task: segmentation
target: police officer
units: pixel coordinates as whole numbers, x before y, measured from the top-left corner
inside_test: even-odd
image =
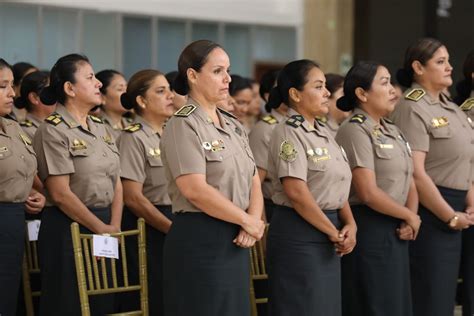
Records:
[[[420,220],[417,214],[418,198],[413,178],[413,165],[409,145],[397,127],[385,117],[392,112],[398,99],[390,82],[390,74],[384,66],[374,62],[359,62],[349,70],[344,83],[344,96],[338,99],[337,104],[340,110],[354,111],[353,116],[342,124],[337,133],[336,140],[345,150],[352,172],[352,189],[349,200],[358,227],[357,246],[352,253],[342,258],[342,289],[343,315],[359,316],[372,315],[397,316],[408,316],[412,315],[408,244],[408,240],[414,240],[420,228]]]
[[[127,111],[121,106],[120,99],[121,95],[126,91],[127,83],[123,75],[119,72],[115,70],[102,70],[96,74],[96,78],[103,84],[100,89],[102,96],[101,108],[100,115],[103,122],[104,122],[107,129],[114,137],[116,139],[119,137],[122,130],[133,122],[132,118],[124,117]]]
[[[351,176],[350,169],[341,149],[332,136],[316,122],[315,116],[327,114],[329,93],[325,86],[324,74],[314,62],[309,60],[297,60],[286,65],[280,72],[276,86],[272,90],[268,102],[271,107],[284,103],[290,107],[288,112],[289,118],[283,123],[276,126],[270,141],[269,154],[269,172],[275,175],[273,182],[274,191],[272,200],[276,204],[268,235],[269,299],[269,315],[341,315],[340,260],[338,255],[345,255],[352,251],[356,242],[356,226],[347,200],[349,193]]]
[[[266,218],[269,223],[272,217],[274,204],[271,200],[272,194],[272,175],[268,174],[268,150],[271,134],[275,126],[287,118],[288,107],[282,103],[276,108],[271,108],[266,105],[265,109],[270,114],[265,115],[253,128],[249,135],[249,143],[255,159],[260,180],[262,183],[262,189],[264,200]],[[262,78],[266,80],[261,83],[260,89],[262,98],[267,101],[268,97],[268,93],[265,93],[265,87],[269,86],[270,90],[276,83],[278,72],[272,71]],[[271,85],[266,84],[267,79],[273,79]]]
[[[39,246],[42,292],[40,306],[40,315],[80,315],[80,308],[70,229],[70,224],[74,221],[80,224],[81,232],[98,234],[119,232],[122,208],[122,187],[119,178],[119,154],[112,135],[107,131],[102,121],[96,117],[88,116],[88,112],[101,101],[100,87],[101,83],[96,79],[92,68],[87,58],[81,55],[73,54],[61,57],[51,69],[50,86],[44,89],[41,94],[42,102],[46,104],[58,104],[56,112],[49,116],[38,129],[34,141],[34,147],[37,154],[39,176],[45,185],[47,197],[52,206],[45,209],[39,236]],[[101,315],[113,311],[113,297],[101,297],[91,302],[92,314]]]
[[[230,77],[228,72],[230,65],[228,55],[219,45],[207,40],[200,40],[189,44],[180,55],[178,63],[179,74],[175,81],[176,93],[188,96],[188,104],[181,108],[166,124],[161,144],[161,155],[170,184],[169,188],[173,211],[176,215],[165,241],[164,252],[164,300],[166,316],[204,315],[209,316],[241,316],[250,315],[249,296],[249,254],[247,248],[252,246],[263,235],[264,223],[261,219],[263,208],[263,200],[255,164],[244,128],[234,116],[216,107],[217,103],[227,99]]]
[[[452,84],[451,74],[452,68],[449,62],[449,54],[445,46],[437,40],[423,37],[407,49],[403,67],[397,74],[398,81],[403,85],[411,88],[407,90],[402,99],[395,109],[392,116],[393,120],[406,137],[412,149],[412,157],[414,164],[414,178],[419,196],[419,212],[423,225],[416,241],[410,244],[410,264],[414,315],[423,315],[438,316],[452,315],[453,311],[461,252],[461,230],[469,227],[473,222],[471,213],[474,213],[474,195],[472,170],[474,161],[474,133],[466,115],[441,92]]]
[[[12,111],[15,93],[13,87],[13,76],[12,67],[4,60],[0,58],[0,220],[0,315],[12,316],[16,314],[17,298],[20,282],[22,260],[24,253],[25,219],[25,210],[31,213],[38,213],[44,205],[44,197],[32,189],[33,180],[36,174],[36,159],[31,140],[22,130],[16,121],[4,118]]]
[[[161,157],[160,140],[165,122],[174,112],[173,100],[174,96],[164,75],[155,70],[141,70],[131,77],[126,92],[121,98],[123,106],[127,109],[133,109],[137,115],[134,123],[126,128],[119,139],[121,162],[121,177],[124,190],[124,202],[126,206],[124,210],[122,224],[123,229],[136,229],[138,216],[144,218],[147,226],[146,243],[148,278],[149,308],[150,315],[163,315],[162,287],[163,247],[165,237],[171,226],[171,202],[168,192],[168,182],[166,178]],[[131,280],[138,283],[138,252],[136,239],[127,243],[127,254]],[[135,305],[125,310],[134,310],[139,309],[139,295],[128,301]]]

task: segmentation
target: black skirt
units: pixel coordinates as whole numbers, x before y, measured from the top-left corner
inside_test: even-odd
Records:
[[[273,215],[273,210],[275,206],[275,205],[272,200],[268,199],[264,199],[264,206],[266,218],[268,223],[270,223]]]
[[[458,275],[461,256],[461,246],[462,236],[461,232],[450,229],[447,224],[440,220],[420,203],[419,213],[422,223],[417,239],[411,243],[409,248],[412,291],[413,313],[416,316],[452,316],[454,308]],[[465,200],[467,192],[442,187],[438,187],[442,196],[455,211],[461,212],[465,210]]]
[[[239,232],[239,226],[213,218],[204,213],[178,213],[175,217],[171,228],[166,238],[164,248],[164,303],[166,316],[250,316],[249,277],[249,251],[237,246],[232,242]]]
[[[346,316],[412,316],[408,242],[399,239],[396,232],[402,221],[398,219],[379,213],[365,205],[351,207],[358,227],[357,240],[357,245],[352,253],[344,256],[341,261],[342,281],[342,314]]]
[[[146,244],[148,284],[148,293],[149,315],[163,316],[163,247],[166,235],[146,223]],[[138,269],[139,265],[138,260],[137,236],[132,236],[127,238],[126,244],[128,271],[129,279],[132,284],[138,284],[139,280]],[[125,311],[140,310],[140,301],[139,292],[135,292],[123,293],[120,300],[120,310]],[[137,222],[138,218],[134,214],[129,208],[125,207],[123,212],[122,221],[122,230],[129,230],[137,228]],[[173,220],[173,217],[170,205],[157,205],[156,208],[162,212],[168,219]]]
[[[267,248],[268,250],[267,259],[269,279],[269,297],[268,316],[287,316],[291,315],[306,316],[337,316],[341,315],[341,288],[340,259],[337,255],[333,243],[328,239],[326,234],[322,233],[307,222],[292,208],[276,205],[268,234]],[[338,229],[340,225],[337,211],[325,211],[326,214]]]
[[[16,312],[17,302],[17,298],[20,286],[22,262],[24,253],[25,231],[25,208],[24,203],[0,203],[0,315],[5,316],[14,316]]]
[[[71,316],[81,315],[80,303],[70,227],[72,220],[57,207],[48,207],[43,210],[42,221],[39,234],[39,255],[42,289],[41,287],[40,315],[45,316],[62,316],[66,315]],[[103,315],[114,312],[114,306],[113,295],[90,296],[91,315]],[[88,208],[92,213],[105,223],[110,223],[110,208]],[[80,233],[93,233],[80,225]]]

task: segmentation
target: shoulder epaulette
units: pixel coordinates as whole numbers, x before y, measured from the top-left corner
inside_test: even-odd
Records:
[[[133,118],[129,117],[126,117],[125,120],[127,123],[133,123],[134,122]]]
[[[27,119],[23,120],[25,121],[20,122],[20,125],[26,127],[31,127],[33,126],[33,122]]]
[[[405,99],[411,100],[416,102],[422,98],[426,93],[423,89],[419,88],[414,88],[405,95]]]
[[[93,121],[97,123],[101,123],[102,124],[104,123],[103,120],[93,115],[89,115],[89,118]]]
[[[365,115],[361,114],[356,114],[348,121],[352,123],[357,123],[361,124],[365,122],[367,118]]]
[[[179,110],[174,113],[174,116],[182,117],[186,117],[190,115],[190,114],[194,112],[197,107],[196,106],[192,104],[187,104],[189,105],[185,105],[179,109]]]
[[[286,120],[286,124],[287,124],[296,128],[300,126],[301,126],[304,121],[304,120],[303,116],[299,115],[294,115],[292,116]]]
[[[389,124],[393,124],[394,126],[395,123],[389,119],[387,118],[383,118],[384,121]]]
[[[125,131],[131,133],[133,133],[142,129],[142,127],[143,127],[141,123],[137,123],[130,125],[123,129]]]
[[[231,113],[226,111],[221,108],[217,108],[222,114],[226,115],[235,119],[237,119],[237,117]]]
[[[460,109],[464,111],[470,111],[474,106],[474,97],[466,99],[460,106]]]
[[[316,119],[316,121],[319,125],[324,127],[327,122],[327,117],[321,116],[317,116]]]
[[[61,115],[56,113],[51,114],[53,115],[48,116],[44,121],[55,126],[59,124],[63,121],[63,119]]]
[[[271,125],[278,123],[277,119],[273,116],[271,115],[267,115],[262,118],[262,121]]]

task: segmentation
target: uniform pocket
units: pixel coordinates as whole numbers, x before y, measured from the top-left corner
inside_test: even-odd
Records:
[[[161,157],[147,156],[147,160],[150,166],[153,167],[162,167],[163,165]]]
[[[76,157],[86,157],[91,155],[93,151],[92,150],[91,148],[70,148],[69,151],[71,155],[71,156]]]
[[[451,138],[452,136],[452,131],[450,127],[448,126],[444,126],[446,127],[436,128],[432,128],[430,131],[430,132],[434,139],[435,138]]]
[[[215,151],[213,151],[210,150],[205,152],[206,161],[213,162],[221,162],[225,160],[230,154],[231,153],[227,150]]]
[[[380,146],[380,144],[375,144],[375,153],[378,158],[383,159],[391,159],[391,151],[394,149],[387,148],[383,148],[383,146]],[[383,145],[385,145],[386,144],[381,144]],[[392,145],[393,147],[393,144]]]
[[[328,169],[327,162],[328,161],[316,161],[310,157],[309,159],[308,157],[308,169],[314,171],[323,172],[327,170]]]

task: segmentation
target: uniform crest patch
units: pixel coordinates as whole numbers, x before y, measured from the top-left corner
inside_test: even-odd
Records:
[[[287,162],[292,162],[296,159],[297,153],[296,149],[294,147],[293,143],[287,140],[286,140],[281,143],[279,157],[283,160]]]

